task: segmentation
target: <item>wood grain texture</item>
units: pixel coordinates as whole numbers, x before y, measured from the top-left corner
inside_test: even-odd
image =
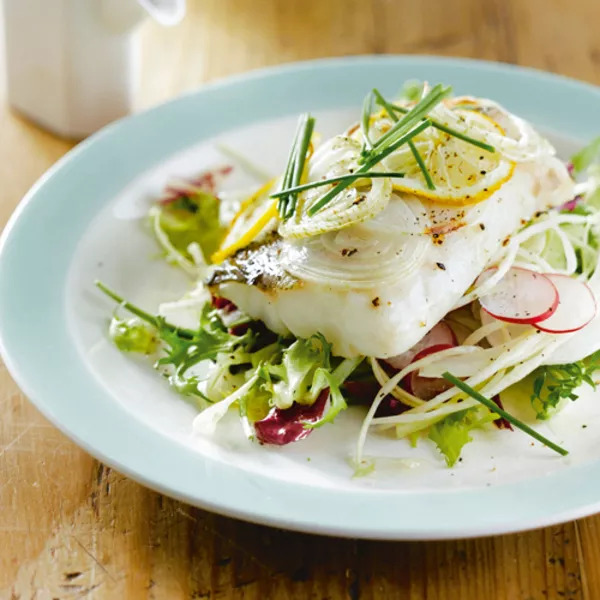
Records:
[[[41,600],[84,598],[92,600],[121,599],[313,599],[499,600],[600,599],[600,516],[539,531],[477,540],[436,543],[385,543],[321,538],[247,524],[206,513],[148,490],[95,461],[53,428],[21,394],[4,368],[0,371],[0,599]],[[376,53],[422,53],[477,57],[517,63],[558,72],[600,84],[600,44],[596,24],[600,22],[600,3],[596,0],[472,0],[415,2],[388,0],[189,0],[190,15],[182,25],[167,30],[148,23],[142,32],[144,56],[138,107],[149,106],[192,88],[205,81],[260,66],[325,56]],[[0,222],[4,223],[27,188],[72,145],[43,132],[3,107],[0,111]]]

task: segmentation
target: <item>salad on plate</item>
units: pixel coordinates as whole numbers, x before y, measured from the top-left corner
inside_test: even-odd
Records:
[[[149,210],[148,220],[166,261],[190,275],[191,288],[179,301],[162,303],[154,314],[128,302],[102,281],[95,284],[117,304],[107,333],[121,351],[147,354],[174,390],[192,400],[199,410],[193,429],[202,435],[218,434],[219,421],[230,411],[238,412],[242,432],[251,442],[280,445],[301,441],[321,427],[334,427],[336,415],[355,404],[365,412],[353,459],[356,474],[366,474],[375,464],[364,452],[370,435],[386,429],[409,444],[434,443],[449,466],[455,465],[474,428],[502,428],[504,435],[528,434],[558,454],[569,451],[536,431],[534,421],[554,418],[583,385],[595,386],[594,373],[600,366],[599,268],[600,204],[600,137],[566,162],[557,157],[554,147],[531,124],[489,99],[452,95],[449,86],[408,83],[398,99],[385,98],[376,88],[367,95],[358,121],[330,139],[321,139],[314,117],[302,114],[280,174],[238,193],[223,192],[222,186],[234,168],[261,174],[261,167],[225,148],[234,165],[217,166],[189,180],[172,181]],[[505,409],[502,400],[513,396],[533,408],[528,423]]]

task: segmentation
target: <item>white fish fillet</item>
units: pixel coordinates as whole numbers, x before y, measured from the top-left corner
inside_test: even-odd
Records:
[[[306,337],[320,331],[333,345],[333,353],[347,357],[362,355],[385,358],[397,355],[409,349],[452,309],[513,233],[537,212],[560,205],[573,197],[573,184],[563,163],[556,158],[548,155],[529,162],[518,164],[511,179],[485,201],[465,209],[462,221],[467,224],[436,239],[429,234],[420,266],[408,276],[395,281],[378,283],[369,288],[355,288],[308,281],[285,290],[275,285],[266,288],[244,282],[223,280],[216,286],[219,294],[231,300],[246,313],[263,321],[274,332]],[[393,228],[397,212],[393,203],[404,201],[397,195],[377,218]],[[430,204],[430,209],[435,221],[447,220],[448,209]],[[270,256],[271,266],[277,267],[278,256]],[[269,263],[253,265],[258,269],[269,268]]]

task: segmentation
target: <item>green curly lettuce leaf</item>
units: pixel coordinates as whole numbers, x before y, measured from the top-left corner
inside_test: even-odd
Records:
[[[115,344],[121,351],[145,354],[151,354],[156,351],[158,345],[158,341],[155,330],[137,317],[125,320],[115,315],[111,321],[109,328],[109,335]]]
[[[452,467],[459,459],[463,448],[466,444],[472,441],[471,432],[474,428],[479,428],[499,418],[499,416],[482,407],[475,407],[451,414],[431,426],[429,433],[429,439],[433,441],[446,460],[448,467]]]
[[[315,400],[318,393],[314,393],[314,382],[317,370],[321,368],[327,373],[330,368],[331,346],[320,333],[306,339],[297,339],[284,351],[280,364],[270,366],[270,373],[280,379],[274,386],[274,404],[279,408],[288,408],[295,402],[302,404],[312,404]]]
[[[175,249],[187,258],[191,258],[187,248],[193,243],[197,243],[200,247],[207,263],[212,255],[219,247],[226,233],[226,228],[221,224],[220,213],[220,201],[217,196],[203,191],[198,191],[187,195],[183,195],[168,203],[159,204],[160,216],[160,224],[162,229]]]
[[[600,350],[582,360],[571,364],[545,366],[539,367],[533,374],[533,387],[531,395],[531,402],[536,414],[537,419],[543,420],[547,419],[554,414],[563,400],[577,400],[579,396],[575,391],[585,383],[596,390],[596,384],[591,375],[600,369]]]
[[[180,328],[168,322],[164,317],[151,314],[125,300],[100,282],[96,282],[97,287],[119,304],[123,308],[134,314],[138,319],[127,321],[113,319],[109,328],[109,334],[119,349],[135,352],[148,353],[150,338],[162,342],[162,351],[166,354],[155,363],[157,368],[164,366],[169,367],[168,379],[173,388],[185,395],[196,395],[206,400],[208,398],[197,388],[200,381],[196,375],[187,373],[197,364],[205,360],[216,360],[220,353],[233,352],[236,348],[249,346],[253,340],[254,333],[249,329],[241,336],[231,333],[222,322],[217,311],[208,302],[203,308],[197,329]]]
[[[271,408],[287,409],[294,404],[312,405],[324,389],[329,389],[329,402],[324,414],[317,420],[304,425],[308,428],[315,428],[331,422],[347,405],[341,390],[341,385],[362,361],[362,357],[351,359],[339,359],[331,356],[331,346],[321,334],[316,334],[307,339],[298,338],[290,344],[288,340],[281,340],[238,359],[252,363],[237,377],[242,377],[229,393],[234,393],[241,383],[255,377],[256,382],[238,401],[241,419],[250,423],[263,419]],[[228,375],[217,359],[212,377],[227,379]],[[234,353],[229,358],[234,360]]]
[[[111,325],[111,336],[120,349],[147,353],[153,339],[164,354],[156,363],[157,368],[166,367],[168,380],[172,387],[182,394],[200,397],[210,403],[225,401],[252,380],[254,385],[244,387],[245,392],[237,400],[242,419],[250,423],[262,419],[271,408],[287,409],[295,403],[309,405],[314,403],[322,390],[330,388],[328,409],[318,421],[311,423],[309,427],[318,427],[333,420],[347,406],[340,387],[363,359],[342,359],[331,355],[331,346],[321,334],[316,334],[307,339],[293,339],[275,338],[270,332],[257,333],[250,326],[243,335],[236,335],[225,327],[217,310],[208,303],[203,308],[197,330],[178,328],[160,316],[152,315],[127,301],[98,281],[97,286],[123,308],[134,314],[137,318],[128,322],[122,320]],[[213,362],[202,383],[192,368],[206,360]]]

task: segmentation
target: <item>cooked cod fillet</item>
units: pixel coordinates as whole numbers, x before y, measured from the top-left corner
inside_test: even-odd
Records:
[[[546,156],[538,160],[517,165],[512,178],[490,197],[479,204],[461,209],[452,209],[431,203],[427,207],[428,226],[419,233],[427,244],[420,256],[418,268],[405,277],[360,288],[304,279],[293,275],[286,269],[286,258],[292,245],[296,255],[306,241],[289,242],[274,234],[260,243],[254,243],[215,268],[208,283],[216,293],[231,300],[244,312],[264,322],[269,329],[281,334],[291,333],[305,338],[319,331],[333,344],[333,353],[346,357],[361,355],[385,358],[397,355],[409,349],[452,309],[511,236],[536,213],[562,204],[573,197],[573,184],[563,163],[555,157]],[[396,224],[397,204],[407,201],[407,196],[395,193],[387,208],[375,219],[392,229]],[[360,253],[342,247],[339,260],[349,263],[360,259]],[[372,250],[377,244],[374,238],[360,252]],[[359,226],[348,227],[345,233],[351,235]]]

